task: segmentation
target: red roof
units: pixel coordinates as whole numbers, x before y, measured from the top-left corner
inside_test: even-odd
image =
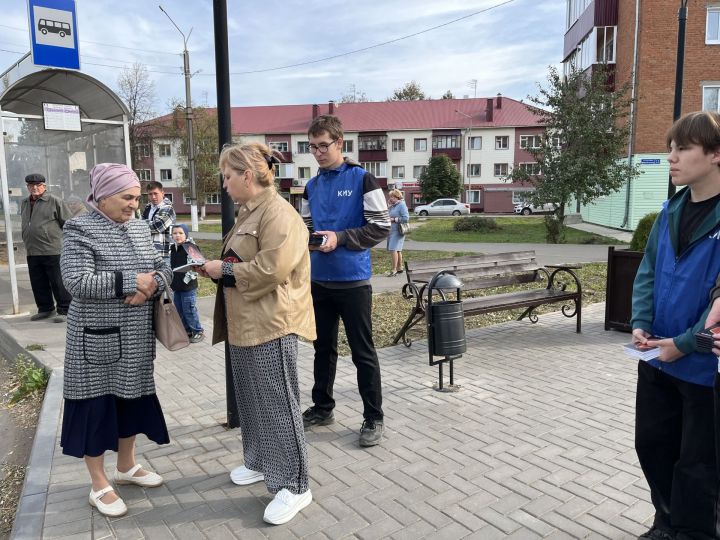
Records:
[[[464,129],[470,126],[475,127],[529,127],[538,126],[542,120],[533,112],[532,107],[510,98],[501,97],[501,107],[497,109],[497,98],[492,98],[493,114],[492,123],[487,120],[488,98],[452,99],[350,103],[335,104],[333,113],[342,120],[344,132],[448,129]],[[250,107],[232,107],[231,112],[232,131],[234,135],[245,134],[276,134],[305,133],[313,117],[313,104],[301,105],[258,106]],[[171,114],[150,121],[145,124],[165,124],[170,121]],[[321,104],[318,114],[329,114],[329,104]],[[456,111],[472,116],[472,120]]]

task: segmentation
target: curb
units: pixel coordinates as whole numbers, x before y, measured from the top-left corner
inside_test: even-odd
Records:
[[[22,354],[38,366],[46,370],[50,375],[38,421],[30,455],[28,460],[24,482],[17,508],[10,537],[11,540],[26,540],[42,538],[50,476],[60,415],[60,407],[63,390],[63,369],[51,369],[37,358],[34,354],[20,346],[7,330],[6,326],[0,321],[0,354],[9,359],[13,359]]]

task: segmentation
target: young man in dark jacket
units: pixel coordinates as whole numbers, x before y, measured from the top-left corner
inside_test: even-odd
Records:
[[[720,271],[720,114],[707,112],[687,114],[675,123],[668,134],[670,172],[674,185],[686,187],[665,203],[651,231],[644,256],[634,283],[632,324],[634,343],[660,347],[660,357],[654,360],[639,362],[636,403],[636,450],[650,489],[655,512],[654,526],[640,537],[667,540],[678,538],[715,538],[715,512],[717,497],[713,403],[713,382],[717,372],[718,360],[711,354],[698,353],[693,335],[704,327],[708,311],[708,296]]]
[[[303,413],[305,427],[331,424],[334,420],[333,388],[338,356],[337,346],[339,323],[342,319],[357,371],[358,387],[364,407],[359,444],[366,447],[379,444],[384,430],[380,368],[373,340],[371,315],[372,301],[370,249],[389,235],[390,221],[385,197],[374,176],[352,161],[342,158],[343,131],[340,119],[331,115],[323,115],[316,118],[308,128],[309,147],[320,167],[319,173],[308,182],[303,196],[301,213],[312,235],[322,239],[320,245],[311,245],[311,287],[316,321],[317,337],[315,341],[313,405]]]

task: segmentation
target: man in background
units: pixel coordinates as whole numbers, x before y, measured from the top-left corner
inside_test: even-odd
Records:
[[[176,219],[176,215],[170,200],[165,197],[164,191],[162,183],[156,181],[152,181],[147,184],[146,191],[149,201],[142,214],[142,218],[149,224],[152,240],[155,248],[169,263],[170,253],[170,247],[172,242],[171,235],[171,229]]]
[[[60,269],[60,256],[62,245],[62,229],[66,221],[72,217],[70,210],[60,199],[46,192],[46,178],[40,174],[28,174],[25,179],[30,196],[22,201],[21,208],[22,238],[26,248],[28,269],[32,289],[38,312],[29,319],[35,321],[46,319],[56,314],[53,321],[60,323],[65,322],[71,299],[63,285]]]

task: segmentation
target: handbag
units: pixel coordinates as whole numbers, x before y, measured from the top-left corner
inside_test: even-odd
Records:
[[[398,225],[399,232],[401,235],[405,235],[409,233],[410,229],[409,227],[409,223],[400,222]]]
[[[164,284],[164,289],[159,298],[155,301],[153,317],[153,326],[157,340],[169,351],[175,351],[191,345],[179,314],[171,298],[169,292],[170,288],[166,278],[162,273],[158,273]]]

